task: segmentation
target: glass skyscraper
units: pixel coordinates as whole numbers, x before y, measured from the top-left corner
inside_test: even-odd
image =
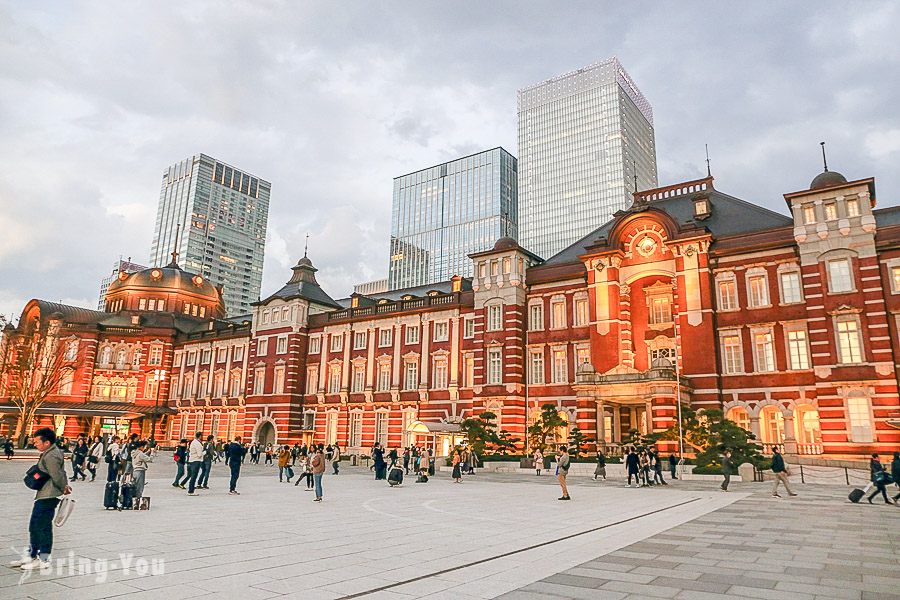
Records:
[[[473,264],[467,255],[492,248],[497,239],[504,236],[518,237],[517,159],[503,149],[498,147],[395,178],[393,182],[393,199],[388,286],[390,290],[426,285],[447,280],[456,275],[472,277]]]
[[[164,266],[169,263],[176,244],[176,229],[181,226],[177,247],[179,266],[188,271],[201,274],[215,284],[224,286],[223,294],[227,312],[231,316],[251,313],[250,303],[258,299],[261,286],[271,183],[203,154],[197,154],[173,165],[164,171],[150,259],[151,266]]]
[[[519,90],[517,100],[518,118],[519,208],[520,244],[546,260],[611,219],[612,214],[632,204],[636,173],[638,190],[654,189],[658,184],[652,109],[617,58],[609,59]]]

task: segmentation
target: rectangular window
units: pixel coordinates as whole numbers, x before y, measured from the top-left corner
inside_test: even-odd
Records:
[[[268,338],[259,338],[257,341],[257,351],[256,353],[257,357],[263,357],[268,355]]]
[[[470,339],[474,337],[475,333],[475,322],[473,318],[464,318],[464,331],[463,335],[465,339]]]
[[[235,345],[233,349],[233,362],[242,362],[244,353],[244,347],[239,345]]]
[[[152,311],[156,310],[156,300],[154,299],[149,299],[148,302],[148,311]]]
[[[501,331],[503,326],[502,319],[502,305],[491,305],[487,307],[487,327],[488,331]]]
[[[789,304],[798,303],[803,301],[801,287],[801,280],[799,272],[785,272],[780,275],[782,298],[782,303]]]
[[[350,445],[354,447],[360,447],[362,444],[362,412],[355,412],[351,413],[350,434]]]
[[[146,308],[146,299],[144,298],[140,298],[139,301],[139,305],[138,310],[145,310]]]
[[[342,333],[336,333],[331,335],[330,348],[331,352],[338,352],[342,351],[343,347],[343,341],[344,337]]]
[[[194,366],[196,361],[196,353],[195,351],[191,351],[187,353],[186,366]]]
[[[719,310],[734,310],[738,308],[737,299],[736,288],[734,279],[729,279],[725,280],[718,281]]]
[[[847,201],[847,216],[852,217],[859,216],[859,205],[858,200],[853,199]]]
[[[389,362],[383,362],[378,364],[378,376],[377,391],[385,392],[390,390],[391,386],[391,366]]]
[[[497,385],[502,384],[502,349],[490,349],[488,352],[488,374],[487,385]]]
[[[341,365],[331,365],[329,368],[329,380],[328,393],[333,394],[339,393],[341,389]]]
[[[824,205],[826,221],[835,220],[837,219],[837,214],[836,207],[834,203],[829,203]]]
[[[769,299],[766,276],[762,275],[756,275],[748,278],[748,285],[749,303],[751,307],[760,307],[769,305]]]
[[[318,385],[318,367],[310,367],[307,371],[306,394],[313,395],[317,393]]]
[[[367,345],[367,331],[354,332],[354,350],[360,350],[365,349]]]
[[[269,322],[270,315],[269,311],[264,311],[262,316],[262,320],[263,324],[268,324]]]
[[[365,387],[365,364],[353,364],[353,370],[351,391],[355,393],[363,392]]]
[[[288,339],[286,335],[277,337],[276,354],[283,354],[287,353]]]
[[[842,259],[838,260],[833,260],[828,262],[828,267],[830,290],[833,293],[840,293],[852,291],[854,288],[850,267],[850,263],[848,259]]]
[[[543,316],[543,304],[531,304],[529,311],[529,330],[536,331],[542,330],[544,325]]]
[[[388,412],[381,411],[376,413],[376,425],[375,432],[376,442],[380,443],[382,446],[386,446],[388,442],[388,419],[389,415]]]
[[[79,342],[77,341],[70,341],[66,346],[65,361],[72,361],[76,360],[78,352]]]
[[[578,327],[581,326],[586,326],[589,324],[588,305],[588,300],[583,298],[574,300],[574,308],[575,312],[574,317],[574,326]]]
[[[279,320],[279,315],[280,313],[278,309],[276,309],[272,311],[271,322],[273,324],[277,323]]]
[[[530,383],[539,385],[544,383],[544,354],[542,350],[538,351],[534,351],[530,353]]]
[[[196,431],[204,432],[205,412],[198,412],[197,414],[195,426]]]
[[[419,343],[419,326],[411,326],[407,325],[405,329],[405,345],[412,345]]]
[[[264,392],[265,370],[264,368],[259,368],[255,370],[254,389],[254,394],[258,395],[262,395]]]
[[[891,274],[893,287],[893,291],[896,293],[900,292],[900,267],[891,267]]]
[[[227,347],[220,347],[217,351],[217,362],[225,362],[227,357]]]
[[[838,321],[837,326],[840,356],[840,362],[846,364],[862,362],[861,346],[858,325],[855,319],[849,320]]]
[[[233,373],[231,377],[231,391],[230,395],[233,397],[237,397],[241,395],[242,391],[241,382],[241,377],[240,373]]]
[[[473,387],[475,379],[474,376],[474,357],[468,354],[464,359],[464,387]]]
[[[508,258],[504,258],[503,261],[503,274],[507,274],[511,272],[511,260]]]
[[[326,444],[333,444],[337,442],[337,436],[338,414],[337,412],[326,413]],[[312,418],[308,425],[307,430],[315,430],[315,413],[309,414]]]
[[[771,332],[755,333],[754,339],[757,371],[762,372],[770,372],[775,370],[775,364],[773,342]]]
[[[282,321],[286,322],[289,320],[290,310],[288,307],[284,307],[283,309],[282,307],[282,313],[281,318],[282,316]]]
[[[433,389],[445,389],[449,386],[447,385],[448,377],[447,358],[437,358],[434,360],[433,371]]]
[[[274,371],[274,394],[284,394],[285,371],[284,367],[276,367]]]
[[[568,381],[567,358],[565,349],[556,349],[552,351],[553,361],[553,383],[567,383]]]
[[[434,323],[434,328],[433,341],[437,342],[441,342],[449,340],[449,323],[446,321],[439,321]]]
[[[387,347],[391,345],[392,341],[392,329],[388,328],[383,328],[379,330],[379,347]]]
[[[222,397],[224,390],[224,375],[220,374],[216,374],[214,379],[213,392],[213,397]]]
[[[807,335],[805,330],[789,330],[787,333],[788,349],[790,364],[789,369],[809,369],[809,353],[807,339]]]
[[[416,361],[407,361],[405,365],[404,390],[410,391],[418,389],[418,365]]]
[[[551,328],[557,329],[566,327],[566,313],[565,315],[566,306],[564,301],[557,301],[555,302],[551,302]]]
[[[740,335],[737,334],[722,336],[723,366],[726,374],[739,373],[743,371],[743,362]]]
[[[804,224],[812,224],[816,222],[815,214],[815,210],[813,205],[807,205],[803,207],[803,214]]]
[[[868,399],[864,397],[851,397],[847,399],[848,415],[850,426],[851,441],[856,442],[871,443],[873,440],[871,420]]]
[[[581,346],[576,349],[577,363],[579,365],[590,363],[590,348],[586,346]]]
[[[670,305],[670,301],[668,297],[656,297],[650,299],[650,324],[666,324],[672,322],[672,318]]]
[[[162,347],[158,346],[151,346],[150,351],[148,365],[151,366],[158,366],[162,364]]]
[[[58,393],[61,395],[70,395],[72,392],[74,377],[72,371],[63,372],[60,378],[58,386]]]
[[[201,363],[202,365],[206,365],[210,363],[211,357],[211,350],[209,349],[204,349],[201,353]]]
[[[316,354],[320,352],[321,346],[321,337],[317,336],[309,338],[309,354]]]

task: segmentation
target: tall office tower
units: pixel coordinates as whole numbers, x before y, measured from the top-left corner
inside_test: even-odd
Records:
[[[517,237],[517,162],[515,157],[498,147],[395,178],[393,184],[393,202],[388,286],[390,290],[427,285],[448,280],[455,275],[470,277],[474,266],[467,255],[492,248],[497,239],[504,236]]]
[[[117,278],[120,271],[123,271],[129,274],[148,269],[148,267],[130,262],[130,256],[128,261],[122,260],[121,258],[114,263],[111,274],[101,280],[98,304],[98,310],[103,311],[106,309],[105,296],[110,284]]]
[[[638,191],[658,187],[652,108],[617,59],[609,59],[519,90],[517,99],[518,115],[519,203],[520,244],[546,260],[609,220],[614,212],[632,205],[636,173]]]
[[[170,262],[172,252],[176,250],[176,236],[179,265],[188,271],[201,274],[215,284],[224,286],[224,299],[228,316],[251,313],[250,303],[258,300],[261,284],[271,183],[203,154],[197,154],[173,165],[164,171],[150,262],[152,266],[164,266]]]

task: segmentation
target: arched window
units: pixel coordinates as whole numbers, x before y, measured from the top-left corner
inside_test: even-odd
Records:
[[[101,349],[100,355],[99,364],[106,365],[110,364],[111,358],[111,347],[106,346]]]
[[[749,412],[743,407],[737,406],[730,409],[726,414],[726,418],[734,422],[743,429],[747,431],[751,431],[750,424]]]
[[[124,369],[127,359],[127,350],[124,348],[120,348],[116,354],[115,369]]]
[[[760,413],[761,419],[761,432],[762,442],[766,444],[780,444],[784,442],[784,421],[783,414],[779,408],[772,406],[765,406]]]

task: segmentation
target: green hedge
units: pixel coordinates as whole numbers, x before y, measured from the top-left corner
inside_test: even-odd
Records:
[[[701,466],[695,467],[692,471],[693,474],[704,475],[722,475],[722,469],[720,465],[708,465],[706,466]]]

